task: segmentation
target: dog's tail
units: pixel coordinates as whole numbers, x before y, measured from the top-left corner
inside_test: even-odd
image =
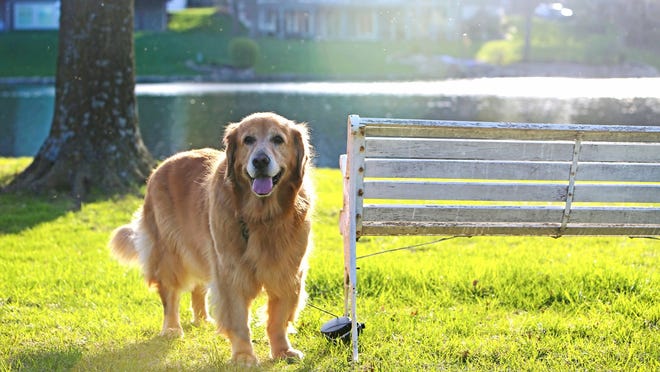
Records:
[[[109,244],[110,249],[114,256],[121,262],[127,264],[134,264],[138,262],[139,255],[135,245],[135,240],[136,232],[134,229],[132,224],[128,224],[120,227],[114,230]]]
[[[136,264],[139,262],[140,256],[139,238],[141,234],[141,227],[143,211],[140,207],[134,214],[132,222],[129,224],[121,226],[113,231],[109,244],[110,249],[114,256],[121,262],[127,264]]]

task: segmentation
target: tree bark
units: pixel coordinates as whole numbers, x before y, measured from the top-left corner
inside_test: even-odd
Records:
[[[523,59],[524,62],[531,62],[532,36],[532,32],[534,13],[535,6],[537,5],[537,2],[533,0],[529,0],[525,2],[524,12],[525,22],[524,38]]]
[[[54,115],[49,135],[34,158],[33,162],[6,187],[5,191],[28,190],[38,192],[51,192],[68,191],[75,199],[82,200],[92,188],[106,193],[124,191],[147,178],[154,164],[153,159],[143,143],[138,126],[135,90],[135,73],[133,31],[134,0],[93,1],[85,0],[62,0],[61,7]]]

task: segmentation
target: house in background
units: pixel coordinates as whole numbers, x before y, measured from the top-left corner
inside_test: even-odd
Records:
[[[134,26],[136,30],[163,31],[167,30],[168,23],[167,0],[134,0],[135,5]]]
[[[0,0],[0,31],[25,30],[53,30],[58,29],[59,25],[60,7],[60,1],[54,0]],[[135,16],[134,21],[136,30],[153,30],[158,31],[167,29],[167,15],[166,6],[167,0],[135,0]]]
[[[342,40],[401,40],[457,38],[462,31],[461,22],[470,18],[480,12],[501,16],[506,0],[363,0],[359,1],[349,0],[248,0],[239,2],[239,17],[252,31],[254,35],[267,35],[282,38],[333,39]]]

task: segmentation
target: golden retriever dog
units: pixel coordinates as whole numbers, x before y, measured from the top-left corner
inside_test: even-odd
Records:
[[[115,230],[110,242],[111,251],[122,261],[140,263],[147,284],[156,288],[162,301],[164,316],[161,334],[182,336],[183,332],[179,318],[180,295],[184,291],[192,291],[193,324],[207,319],[206,292],[209,284],[218,331],[226,335],[232,346],[232,361],[249,364],[259,362],[252,347],[249,320],[251,302],[263,290],[268,296],[267,334],[269,338],[272,358],[302,358],[303,354],[292,347],[287,335],[287,329],[304,303],[304,285],[307,267],[306,256],[310,240],[312,194],[308,178],[310,167],[310,148],[306,126],[272,113],[256,113],[227,126],[224,137],[225,151],[203,149],[180,153],[164,161],[149,178],[143,206],[137,211],[132,222]]]

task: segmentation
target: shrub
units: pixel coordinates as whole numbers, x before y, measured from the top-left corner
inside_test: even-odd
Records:
[[[168,30],[175,32],[211,32],[216,33],[231,32],[233,27],[232,22],[232,17],[225,12],[219,11],[215,8],[190,8],[171,13],[168,24]],[[242,26],[239,32],[243,33],[247,30]]]
[[[507,65],[522,60],[523,48],[523,44],[521,41],[513,40],[493,40],[495,41],[490,41],[484,44],[476,54],[476,59],[482,62],[498,65]]]
[[[245,69],[253,67],[256,63],[259,53],[259,46],[254,40],[243,37],[231,39],[229,46],[229,55],[233,66],[237,68]]]

